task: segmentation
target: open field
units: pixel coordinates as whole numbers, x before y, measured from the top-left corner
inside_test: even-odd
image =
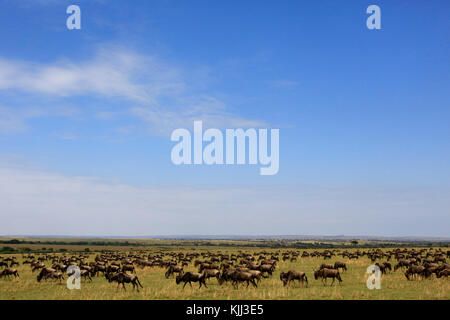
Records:
[[[114,252],[109,254],[123,258],[127,256],[133,258],[161,257],[162,261],[176,260],[180,257],[191,257],[191,261],[184,268],[184,272],[190,271],[197,272],[199,268],[193,265],[196,259],[203,261],[216,257],[249,254],[258,262],[259,256],[272,257],[278,253],[279,258],[272,276],[262,278],[257,288],[251,286],[247,288],[241,284],[236,290],[228,281],[219,286],[218,279],[212,278],[207,280],[207,288],[198,289],[198,283],[193,283],[192,288],[188,285],[183,289],[182,284],[176,285],[175,276],[166,279],[165,274],[167,267],[155,266],[148,266],[141,268],[134,262],[135,272],[144,287],[139,292],[132,290],[131,284],[126,284],[126,292],[115,283],[109,283],[102,274],[92,277],[92,282],[82,279],[81,290],[69,290],[66,286],[67,273],[64,276],[65,280],[60,283],[56,280],[49,280],[38,282],[36,278],[40,270],[32,272],[30,264],[23,264],[29,254],[0,254],[3,259],[14,256],[20,264],[12,267],[18,270],[20,278],[9,278],[4,277],[0,279],[0,299],[180,299],[351,299],[450,299],[450,282],[447,277],[437,278],[434,274],[428,279],[419,278],[408,281],[405,276],[405,268],[390,271],[382,277],[381,290],[370,290],[366,287],[367,267],[374,264],[366,254],[351,259],[342,256],[342,252],[361,253],[373,252],[374,249],[330,249],[336,254],[325,260],[323,256],[301,257],[303,253],[324,252],[324,249],[273,249],[249,247],[235,248],[224,246],[211,247],[205,246],[192,246],[190,242],[178,247],[160,242],[160,246],[151,247],[103,246],[89,246],[89,252],[85,252],[86,245],[66,246],[69,252],[43,253],[33,253],[36,259],[45,255],[49,258],[42,261],[46,267],[52,267],[51,257],[83,257],[84,263],[92,262],[101,253],[96,251],[108,249]],[[327,281],[327,286],[323,285],[321,280],[314,280],[314,272],[322,263],[333,264],[337,261],[344,262],[349,270],[340,273],[343,281],[340,285],[336,282],[330,287],[331,280]],[[280,271],[298,270],[306,272],[309,286],[302,286],[297,282],[289,287],[284,287],[280,277]],[[283,261],[282,257],[285,252],[299,254],[295,261]],[[422,250],[422,256],[437,250],[447,253],[447,248],[437,249],[415,248],[416,252]],[[49,248],[49,245],[10,245],[35,249],[39,246]],[[393,266],[398,262],[393,256],[390,260]],[[382,249],[383,252],[391,252],[396,249]],[[385,262],[387,258],[383,257],[376,262]],[[63,245],[57,245],[54,250],[60,249]],[[242,257],[233,263],[240,263]],[[414,250],[408,247],[408,251]],[[118,258],[114,261],[120,262]]]

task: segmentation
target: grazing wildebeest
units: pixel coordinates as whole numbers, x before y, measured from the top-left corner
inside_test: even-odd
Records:
[[[386,274],[387,273],[386,270],[391,270],[391,265],[389,262],[381,263],[377,263],[379,262],[375,263],[375,265],[379,267],[382,274]]]
[[[450,274],[450,269],[446,269],[439,271],[437,274],[437,278],[446,277],[448,277]]]
[[[446,263],[446,261],[445,257],[441,256],[436,256],[434,260],[434,262],[441,262]]]
[[[55,269],[51,268],[42,268],[40,272],[37,276],[37,281],[40,282],[43,278],[46,279],[47,279],[47,275],[52,273],[56,273],[57,271]]]
[[[220,272],[218,269],[206,269],[204,270],[205,278],[206,279],[215,277],[218,281],[219,280]]]
[[[404,267],[408,268],[411,264],[411,261],[407,259],[403,259],[399,260],[397,264],[394,267],[394,271],[395,271],[400,268]]]
[[[257,284],[259,284],[261,280],[262,274],[262,272],[258,270],[247,270],[249,271],[245,271],[250,273],[254,276],[252,277],[257,280]]]
[[[183,267],[170,265],[168,269],[165,274],[165,277],[168,278],[173,274],[175,273],[179,273],[183,272]]]
[[[226,269],[225,269],[219,277],[218,282],[220,286],[221,284],[222,286],[223,282],[228,282],[226,281],[231,280],[231,276],[237,269],[238,268],[231,267]]]
[[[436,274],[436,277],[441,270],[439,265],[434,263],[430,264],[426,263],[427,264],[424,264],[425,269],[424,274],[425,278],[429,278],[433,275],[431,274]]]
[[[268,273],[269,276],[272,276],[272,274],[275,268],[275,265],[271,264],[262,264],[264,265],[260,265],[257,270],[261,271],[261,272],[264,276],[264,273]]]
[[[106,267],[106,273],[114,273],[119,271],[120,270],[120,266],[112,264]]]
[[[32,267],[32,272],[33,272],[39,269],[45,268],[45,265],[42,263],[35,263]]]
[[[405,273],[406,278],[409,280],[410,280],[410,276],[418,275],[423,276],[424,276],[425,267],[421,266],[417,266],[411,265],[413,266],[409,266],[409,267]]]
[[[340,274],[338,270],[325,268],[323,269],[321,269],[314,272],[314,276],[316,280],[320,278],[322,278],[322,280],[325,287],[327,278],[332,278],[333,280],[330,286],[334,284],[335,279],[338,279],[339,283],[339,285],[342,281]]]
[[[62,273],[55,270],[56,271],[48,272],[47,272],[40,276],[38,274],[38,282],[43,278],[44,280],[51,279],[59,280],[60,284],[62,280],[64,280],[63,274]],[[44,269],[40,271],[43,273]]]
[[[131,283],[133,286],[133,290],[136,288],[139,293],[139,285],[142,289],[143,288],[136,274],[128,274],[124,272],[117,272],[119,273],[109,274],[105,274],[105,276],[108,280],[110,282],[115,281],[118,283],[118,287],[119,287],[121,283],[123,288],[126,292],[125,283]]]
[[[335,269],[333,265],[329,264],[321,264],[320,269],[319,267],[319,271],[321,269],[326,269],[324,268],[329,269]]]
[[[347,271],[347,268],[345,263],[343,262],[335,262],[334,267],[334,269],[338,269],[336,270],[342,269],[343,271]]]
[[[11,278],[10,277],[12,274],[15,277],[19,277],[19,274],[17,269],[11,268],[5,268],[0,274],[0,278],[5,277]]]
[[[308,287],[308,282],[307,277],[305,273],[300,271],[291,270],[287,272],[281,272],[280,275],[280,280],[283,281],[283,286],[289,285],[291,281],[298,280],[301,284],[303,287],[303,283],[305,280]]]
[[[129,271],[133,273],[134,271],[135,273],[135,269],[134,265],[130,264],[124,264],[122,267],[122,272],[124,272]]]
[[[12,262],[11,260],[10,267],[13,267],[15,265],[19,266],[19,263],[18,262],[13,260]]]
[[[200,274],[203,270],[210,269],[218,269],[220,268],[219,265],[215,264],[205,263],[201,263],[199,269],[198,273],[199,272]]]
[[[0,267],[4,267],[7,268],[8,267],[8,263],[4,261],[0,261]]]
[[[95,265],[94,266],[94,275],[98,275],[101,271],[104,275],[106,271],[106,267],[105,265],[97,264]]]
[[[189,283],[192,288],[192,283],[190,282],[199,282],[199,288],[201,288],[203,284],[206,288],[205,274],[203,273],[185,272],[187,273],[180,273],[176,278],[176,282],[177,286],[180,282],[184,282],[183,288],[183,290],[187,283]]]
[[[92,281],[92,279],[88,270],[80,270],[80,276],[83,278],[85,278],[85,280],[89,279],[91,283]]]
[[[237,270],[232,273],[230,277],[232,281],[233,287],[237,288],[239,283],[242,282],[247,282],[247,288],[251,282],[254,287],[257,287],[255,280],[257,276],[249,272],[247,272],[237,271]]]

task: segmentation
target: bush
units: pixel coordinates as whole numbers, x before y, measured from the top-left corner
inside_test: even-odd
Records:
[[[0,250],[0,252],[5,253],[14,253],[15,251],[15,249],[11,247],[5,246]]]

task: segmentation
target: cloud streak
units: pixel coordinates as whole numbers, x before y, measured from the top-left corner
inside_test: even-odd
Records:
[[[64,59],[48,64],[42,64],[12,60],[0,58],[0,90],[11,92],[24,92],[33,96],[35,100],[46,97],[58,98],[62,100],[78,96],[85,96],[108,101],[122,101],[122,110],[102,111],[109,117],[99,117],[104,120],[124,112],[142,121],[150,128],[152,132],[165,133],[169,130],[182,126],[192,125],[193,120],[203,120],[207,125],[219,127],[240,126],[248,127],[262,126],[265,122],[245,119],[229,112],[224,102],[208,94],[194,92],[185,77],[185,72],[164,62],[156,57],[143,55],[122,48],[112,47],[102,47],[91,60],[79,62]],[[15,127],[20,128],[20,121],[10,112],[0,114],[0,127],[3,122],[10,120],[17,121]],[[3,124],[4,131],[15,131],[7,128]]]

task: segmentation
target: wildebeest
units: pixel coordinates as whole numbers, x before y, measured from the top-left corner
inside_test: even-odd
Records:
[[[32,264],[32,272],[33,272],[39,269],[45,268],[45,265],[42,263],[36,262],[38,263]]]
[[[342,269],[343,271],[347,271],[347,268],[345,263],[343,262],[335,262],[334,267],[334,269],[338,269],[336,270]]]
[[[93,274],[94,276],[99,274],[101,271],[104,275],[106,271],[106,267],[105,265],[97,264],[95,266],[94,264],[94,269]]]
[[[269,276],[272,276],[272,274],[275,268],[275,265],[271,264],[263,264],[258,267],[258,269],[264,276],[264,273],[268,273]]]
[[[124,272],[129,271],[133,273],[134,271],[135,273],[135,269],[134,265],[130,264],[123,264],[122,268],[122,272]]]
[[[13,267],[15,265],[19,266],[19,263],[18,262],[13,260],[12,262],[11,260],[10,267]]]
[[[86,281],[88,278],[91,283],[92,281],[92,279],[90,275],[88,270],[80,270],[80,275],[83,279],[84,277]]]
[[[47,275],[52,273],[56,273],[57,272],[56,269],[52,268],[45,267],[47,268],[42,268],[40,272],[37,276],[37,281],[39,282],[43,279],[47,279]]]
[[[203,270],[210,269],[218,269],[220,268],[219,265],[215,264],[207,263],[201,263],[199,269],[198,273],[199,272],[200,274]]]
[[[425,267],[423,266],[410,266],[405,273],[406,278],[409,280],[410,280],[410,277],[416,275],[424,276]]]
[[[52,279],[59,280],[60,283],[64,278],[62,273],[55,270],[56,269],[50,268],[43,268],[40,273],[37,277],[37,281],[40,282],[42,278],[43,279],[45,280],[49,279]]]
[[[335,269],[335,267],[333,265],[329,264],[321,264],[321,267],[320,265],[319,270],[322,269],[326,269],[324,268],[329,269]]]
[[[12,274],[15,277],[19,277],[19,274],[17,269],[11,268],[7,268],[0,272],[0,278],[5,277],[11,278],[10,277]]]
[[[287,271],[289,272],[281,272],[280,275],[280,280],[283,281],[283,286],[289,285],[291,281],[298,280],[301,284],[303,287],[303,283],[305,280],[308,287],[308,281],[305,272],[298,271],[292,270]]]
[[[446,277],[448,277],[450,274],[450,269],[446,269],[439,271],[437,274],[437,278]]]
[[[247,282],[247,288],[251,282],[254,287],[257,287],[255,280],[257,277],[256,275],[251,273],[252,272],[244,272],[236,270],[230,276],[232,283],[235,288],[237,288],[239,283],[243,282]]]
[[[190,282],[199,282],[199,288],[201,288],[203,284],[206,288],[205,274],[203,273],[186,272],[186,273],[181,272],[176,278],[176,282],[177,286],[180,282],[184,282],[183,288],[183,290],[187,283],[189,283],[192,288],[192,283]]]
[[[203,273],[205,274],[205,279],[211,278],[215,277],[218,281],[219,280],[220,272],[218,269],[205,269]]]
[[[121,283],[123,288],[126,292],[125,283],[131,283],[133,286],[133,290],[136,288],[139,293],[139,285],[142,289],[143,287],[138,278],[137,275],[133,274],[128,274],[124,272],[119,272],[117,273],[109,274],[105,274],[105,276],[108,280],[110,282],[116,281],[118,283],[118,287],[119,287]]]
[[[388,272],[385,270],[392,270],[391,265],[389,262],[379,263],[378,262],[374,264],[379,267],[382,274],[386,274]]]
[[[222,282],[226,282],[230,280],[231,280],[231,276],[237,269],[238,268],[230,267],[232,268],[228,268],[222,271],[222,273],[219,277],[218,282],[221,286],[224,283]]]
[[[114,273],[119,271],[120,270],[120,266],[111,264],[112,265],[107,266],[106,269],[106,273]]]
[[[255,280],[256,278],[258,285],[261,280],[262,274],[262,272],[258,270],[249,270],[245,272],[250,272]]]
[[[165,274],[165,277],[168,278],[173,274],[175,273],[179,273],[183,272],[183,267],[170,265],[168,269]]]
[[[400,268],[404,267],[408,268],[411,264],[411,260],[407,259],[403,259],[399,260],[397,264],[394,267],[394,271],[395,271]]]
[[[322,278],[322,280],[325,287],[326,283],[326,279],[328,278],[332,278],[333,280],[331,284],[332,286],[336,278],[339,282],[339,285],[342,281],[340,274],[338,270],[325,268],[323,269],[321,269],[314,272],[314,276],[316,280],[320,278]]]

